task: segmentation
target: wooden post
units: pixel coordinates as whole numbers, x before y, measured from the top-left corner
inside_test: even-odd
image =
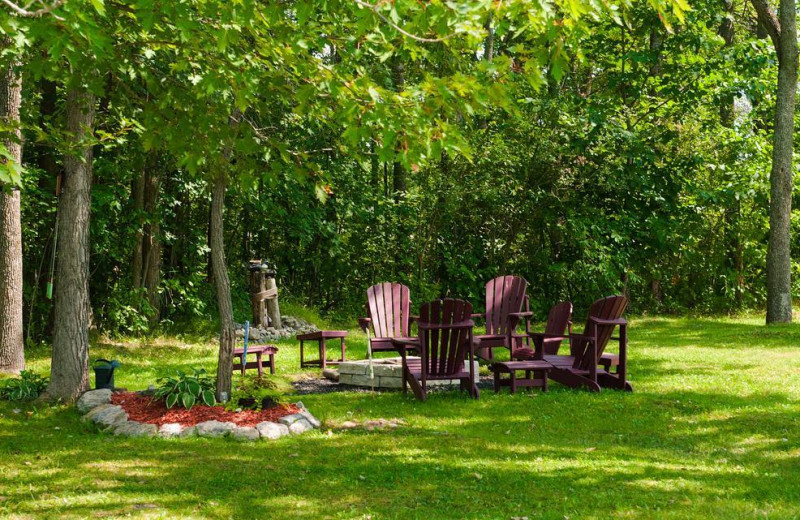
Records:
[[[266,275],[265,290],[270,291],[274,289],[276,292],[275,296],[266,300],[266,307],[268,316],[272,327],[278,329],[282,328],[281,318],[278,300],[277,287],[273,272],[271,272]],[[272,274],[272,276],[268,275]]]
[[[266,327],[268,324],[277,329],[281,329],[282,327],[278,298],[277,284],[275,279],[276,271],[260,260],[250,260],[248,267],[250,274],[250,294],[253,317],[253,325],[257,327]]]

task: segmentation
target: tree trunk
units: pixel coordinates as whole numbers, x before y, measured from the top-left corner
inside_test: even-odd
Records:
[[[0,293],[0,372],[17,373],[25,368],[23,344],[23,305],[22,238],[20,204],[20,191],[14,187],[0,187],[0,281],[2,289]],[[11,61],[0,76],[0,120],[5,127],[12,129],[11,134],[4,140],[4,144],[10,155],[10,160],[21,166],[22,154],[21,133],[19,129],[22,81],[17,68],[19,64]],[[5,49],[10,43],[7,38],[2,44]]]
[[[227,183],[225,175],[219,175],[214,182],[212,192],[210,226],[210,241],[211,259],[213,270],[213,279],[217,296],[220,324],[220,345],[217,374],[217,400],[221,402],[230,398],[232,382],[232,366],[235,337],[231,292],[224,249],[223,218],[224,200]]]
[[[396,160],[393,165],[393,188],[395,195],[395,199],[399,200],[406,191],[407,188],[406,171],[402,164]],[[404,90],[405,78],[403,61],[396,55],[392,60],[391,68],[393,84],[396,91],[401,92]]]
[[[770,228],[767,257],[767,323],[791,322],[792,318],[790,241],[791,203],[793,184],[793,128],[795,103],[798,75],[798,53],[795,0],[781,0],[779,16],[779,43],[777,47],[779,62],[778,80],[772,166],[770,177]]]
[[[136,234],[136,241],[132,261],[132,284],[135,290],[142,287],[143,241],[144,239],[143,234],[144,218],[140,216],[138,227]],[[145,174],[143,170],[134,180],[132,187],[133,208],[135,215],[142,215],[144,204],[144,178]]]
[[[90,318],[89,283],[89,258],[90,206],[93,152],[89,140],[93,131],[94,117],[94,95],[86,89],[73,88],[67,93],[66,112],[66,125],[71,151],[64,156],[65,179],[59,205],[57,274],[55,284],[55,321],[51,370],[51,380],[48,390],[49,397],[69,401],[73,400],[89,387],[88,368],[88,333]]]
[[[159,202],[160,180],[157,161],[157,157],[153,156],[147,166],[144,187],[143,209],[149,217],[144,227],[142,255],[143,259],[142,276],[142,283],[147,291],[149,304],[154,309],[154,314],[151,318],[151,323],[158,321],[160,314],[160,300],[158,290],[160,279],[161,262],[160,221]]]
[[[725,42],[725,47],[729,47],[733,45],[734,39],[734,11],[733,0],[723,0],[725,12],[725,15],[722,21],[718,32]],[[734,121],[734,95],[731,93],[725,95],[720,106],[720,112],[721,124],[728,128],[732,128]]]

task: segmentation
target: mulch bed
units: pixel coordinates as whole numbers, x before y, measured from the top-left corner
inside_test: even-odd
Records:
[[[239,412],[229,411],[220,406],[195,405],[191,410],[177,407],[168,410],[163,400],[156,400],[149,396],[144,396],[133,392],[113,393],[111,400],[113,404],[121,406],[128,415],[129,420],[161,426],[170,423],[178,423],[185,427],[193,426],[205,421],[214,420],[225,422],[232,422],[239,426],[246,426],[253,427],[262,422],[267,421],[275,422],[282,417],[296,413],[300,410],[294,405],[280,405],[258,411],[245,409]]]

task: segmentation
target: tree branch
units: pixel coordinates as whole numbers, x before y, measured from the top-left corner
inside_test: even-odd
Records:
[[[36,3],[41,5],[42,7],[34,10],[30,10],[31,5],[35,2],[31,2],[23,7],[9,0],[0,0],[4,4],[10,8],[13,12],[20,16],[33,18],[43,16],[53,11],[64,4],[66,0],[55,0],[49,4],[44,0],[36,0]],[[56,15],[52,15],[58,20],[62,20],[64,19]]]
[[[454,37],[457,33],[452,33],[442,37],[436,38],[426,38],[412,34],[406,31],[392,21],[386,16],[379,11],[379,6],[360,0],[354,0],[357,5],[370,10],[373,12],[386,23],[403,35],[419,42],[428,43],[439,43]]]
[[[751,2],[757,12],[758,20],[764,27],[769,35],[777,52],[780,47],[780,38],[781,28],[777,16],[767,0],[751,0]]]

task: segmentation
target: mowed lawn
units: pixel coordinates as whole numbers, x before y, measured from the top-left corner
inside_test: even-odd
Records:
[[[736,319],[635,319],[630,328],[629,370],[635,393],[605,391],[598,395],[553,384],[549,393],[523,392],[513,396],[485,391],[477,403],[454,391],[433,394],[425,404],[398,393],[338,393],[302,396],[303,403],[326,423],[321,431],[273,442],[242,444],[223,439],[126,439],[113,437],[81,422],[74,408],[0,403],[0,518],[80,518],[103,517],[164,518],[513,518],[800,518],[800,325],[764,327],[760,317]],[[144,389],[158,377],[192,365],[214,369],[216,350],[212,339],[203,343],[163,338],[145,341],[97,342],[90,355],[122,360],[116,383],[130,389]],[[408,425],[393,431],[337,431],[341,421],[380,418],[404,418]],[[279,374],[300,374],[297,343],[283,341],[278,359]],[[46,372],[49,353],[45,347],[28,353],[31,367]],[[365,336],[352,331],[347,353],[355,358],[365,354]]]

